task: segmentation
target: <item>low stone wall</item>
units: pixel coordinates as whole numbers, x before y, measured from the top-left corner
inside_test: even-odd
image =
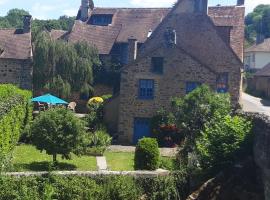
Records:
[[[170,174],[170,172],[169,171],[159,170],[155,171],[65,171],[45,172],[12,172],[3,174],[3,175],[17,177],[45,176],[49,175],[68,176],[78,176],[91,177],[93,178],[103,176],[129,176],[136,177],[151,178],[155,178],[161,176],[166,176]]]

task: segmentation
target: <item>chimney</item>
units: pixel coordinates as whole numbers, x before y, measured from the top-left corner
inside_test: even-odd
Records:
[[[243,6],[245,4],[245,0],[237,0],[237,6]]]
[[[263,34],[259,33],[258,32],[256,39],[256,45],[258,45],[264,42],[265,38],[265,36]]]
[[[136,60],[137,57],[138,43],[137,39],[133,38],[129,38],[128,41],[128,63],[130,63],[135,60]]]
[[[81,3],[81,20],[85,22],[85,20],[86,22],[89,16],[89,11],[90,5],[89,0],[82,0]]]
[[[208,12],[208,0],[194,0],[195,3],[194,8],[194,12],[197,13],[202,13],[207,14]]]
[[[32,16],[30,15],[25,15],[23,19],[23,33],[29,33],[31,30]]]

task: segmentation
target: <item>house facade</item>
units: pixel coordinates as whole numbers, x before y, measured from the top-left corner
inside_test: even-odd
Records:
[[[23,29],[0,29],[0,83],[8,83],[16,85],[21,88],[31,90],[32,88],[32,82],[33,60],[31,40],[31,22],[32,16],[24,16],[24,25]]]
[[[141,46],[138,56],[128,56],[136,59],[130,62],[130,64],[123,68],[121,75],[121,87],[119,97],[118,129],[119,141],[123,143],[131,143],[136,144],[140,138],[151,135],[150,124],[150,119],[161,109],[169,110],[170,106],[171,98],[184,96],[200,85],[205,84],[211,87],[215,91],[223,93],[230,92],[234,104],[238,103],[241,92],[241,71],[243,64],[230,45],[229,40],[225,40],[224,35],[220,34],[219,30],[207,14],[207,0],[198,1],[180,0],[156,29],[148,40]],[[132,48],[128,51],[133,55],[137,53],[137,48]],[[134,45],[130,45],[131,47],[136,46],[136,40],[133,40]]]
[[[253,70],[257,70],[261,69],[270,62],[270,38],[266,39],[262,39],[261,41],[257,39],[257,43],[254,45],[250,47],[245,50],[245,56],[244,61],[246,70],[247,69]]]

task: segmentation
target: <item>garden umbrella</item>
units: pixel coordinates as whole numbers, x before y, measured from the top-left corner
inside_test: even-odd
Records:
[[[45,95],[33,98],[31,101],[34,102],[38,102],[52,104],[52,105],[59,104],[68,104],[67,102],[61,99],[50,94],[45,94]]]

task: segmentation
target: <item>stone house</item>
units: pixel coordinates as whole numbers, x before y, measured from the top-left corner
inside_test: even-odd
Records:
[[[244,61],[245,65],[245,68],[249,70],[257,70],[261,69],[270,62],[270,38],[266,39],[265,40],[263,36],[259,36],[261,37],[257,38],[256,44],[250,47],[245,50],[245,57]]]
[[[33,58],[31,40],[31,22],[32,16],[24,16],[24,25],[22,29],[0,29],[0,83],[10,83],[18,86],[23,89],[27,89],[32,90],[32,84]]]
[[[254,93],[255,93],[260,96],[270,98],[270,63],[269,63],[263,67],[263,68],[256,72],[252,78],[250,79],[249,80],[248,84],[249,90],[250,90]]]
[[[236,6],[224,8],[231,10],[226,14],[231,14],[230,25],[221,27],[217,24],[227,20],[221,19],[214,14],[212,19],[207,15],[208,7],[207,0],[179,0],[174,7],[152,33],[142,46],[138,48],[138,42],[135,37],[128,40],[129,64],[121,70],[121,86],[119,95],[105,105],[105,115],[112,115],[107,119],[111,129],[116,127],[115,122],[117,118],[117,128],[118,138],[120,143],[131,143],[135,144],[141,138],[147,136],[151,136],[150,124],[150,120],[162,107],[166,110],[170,110],[170,101],[172,97],[180,97],[185,95],[193,90],[198,86],[202,84],[207,84],[214,90],[218,92],[229,92],[235,105],[239,102],[242,78],[241,74],[243,67],[244,15],[244,8]],[[238,25],[237,37],[231,35],[234,23]],[[236,16],[241,15],[241,18],[235,18],[234,11]]]

